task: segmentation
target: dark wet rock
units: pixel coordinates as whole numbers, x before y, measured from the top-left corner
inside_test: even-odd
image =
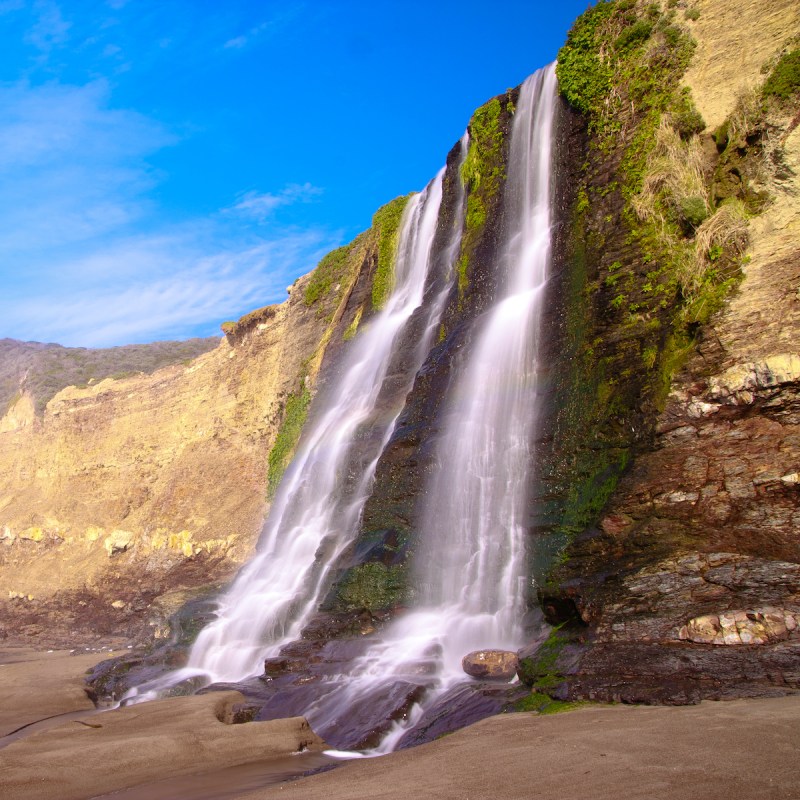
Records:
[[[95,705],[107,705],[120,700],[130,689],[148,682],[184,665],[186,656],[186,650],[163,648],[147,653],[130,653],[100,662],[87,674],[85,691]]]
[[[360,750],[376,747],[396,722],[405,721],[414,705],[421,701],[429,687],[423,684],[401,680],[385,684],[374,691],[358,697],[334,718],[317,723],[317,727],[326,733],[320,735],[340,749]]]
[[[522,684],[503,685],[470,681],[453,687],[428,708],[412,729],[405,733],[398,744],[398,749],[419,745],[433,740],[492,715],[511,710],[515,702],[527,695],[529,690]]]
[[[511,651],[497,650],[478,650],[470,653],[462,658],[462,667],[465,673],[475,678],[485,680],[509,680],[515,677],[519,664],[517,654]]]
[[[668,646],[660,643],[600,643],[587,650],[580,662],[556,692],[547,692],[560,699],[585,699],[613,702],[679,705],[696,703],[702,700],[721,700],[749,697],[779,696],[800,691],[800,641],[756,647],[722,647],[689,643],[676,643]]]

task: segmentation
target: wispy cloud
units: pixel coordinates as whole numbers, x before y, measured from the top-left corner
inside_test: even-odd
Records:
[[[172,223],[163,219],[152,192],[166,176],[151,168],[147,159],[179,141],[167,128],[136,112],[111,108],[109,85],[101,81],[83,86],[48,85],[33,87],[23,83],[0,90],[0,336],[55,341],[70,345],[98,346],[193,335],[200,325],[210,334],[223,319],[237,316],[257,306],[283,299],[286,285],[314,266],[321,256],[340,241],[328,231],[313,227],[302,232],[265,221],[280,207],[312,201],[322,191],[309,183],[288,185],[277,192],[248,192],[224,212]]]
[[[35,24],[31,27],[26,36],[26,40],[36,48],[45,53],[50,51],[54,46],[62,44],[67,41],[71,24],[63,18],[61,11],[58,5],[50,0],[38,0],[34,4],[34,11],[37,17]]]
[[[300,271],[306,271],[331,247],[327,238],[319,232],[280,236],[236,249],[222,249],[210,253],[193,241],[193,237],[134,239],[118,242],[115,246],[77,260],[60,262],[53,272],[80,277],[79,290],[66,293],[56,278],[35,297],[18,302],[0,297],[0,314],[19,338],[36,338],[72,345],[103,346],[152,340],[154,330],[159,331],[159,338],[184,338],[206,324],[208,333],[218,333],[217,322],[284,297],[286,284]],[[28,334],[35,323],[36,336]]]
[[[223,47],[226,49],[234,49],[239,50],[251,44],[268,32],[274,33],[286,24],[294,19],[302,12],[303,5],[294,5],[286,8],[269,19],[251,28],[243,34],[231,38],[224,42]]]
[[[239,202],[229,209],[225,209],[227,213],[233,213],[262,222],[272,215],[275,210],[283,206],[310,202],[323,193],[322,189],[307,182],[303,184],[290,184],[277,194],[251,191],[245,194]]]
[[[176,138],[158,124],[134,112],[108,108],[109,90],[104,81],[84,86],[48,85],[32,88],[24,84],[0,89],[0,259],[24,252],[79,242],[121,226],[140,216],[146,203],[142,194],[154,184],[157,175],[146,163],[147,156],[175,142]]]

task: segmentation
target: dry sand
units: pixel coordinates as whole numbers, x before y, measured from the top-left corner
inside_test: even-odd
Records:
[[[301,800],[376,800],[415,797],[466,800],[497,796],[507,800],[534,798],[538,800],[636,800],[763,800],[800,798],[798,751],[800,744],[800,694],[791,697],[703,704],[691,707],[589,707],[555,716],[516,714],[494,717],[428,745],[377,759],[352,761],[336,770],[289,783],[234,795],[241,800],[264,800],[281,796]],[[312,751],[322,746],[300,719],[230,726],[221,721],[241,696],[232,691],[141,705],[84,718],[89,725],[73,720],[0,749],[0,797],[10,800],[78,800],[156,780],[272,759],[285,770],[286,755],[306,744]],[[87,707],[81,684],[84,671],[97,656],[68,657],[54,653],[37,660],[27,660],[0,667],[0,724],[7,730],[18,722]],[[157,796],[192,800],[192,790],[168,793]]]

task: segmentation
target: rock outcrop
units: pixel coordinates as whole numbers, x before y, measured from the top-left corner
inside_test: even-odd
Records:
[[[737,146],[743,163],[751,163],[740,179],[769,199],[757,206],[749,225],[749,248],[738,287],[707,323],[694,326],[694,340],[682,369],[675,375],[650,439],[639,443],[635,459],[596,521],[575,538],[554,583],[540,592],[551,621],[573,620],[572,634],[558,632],[565,651],[552,657],[548,668],[550,688],[558,696],[646,702],[693,702],[702,699],[800,690],[796,615],[800,610],[800,494],[798,487],[800,401],[800,365],[796,345],[800,332],[800,141],[795,107],[770,110]],[[727,4],[709,1],[696,4],[701,16],[692,26],[699,41],[697,56],[686,76],[701,115],[717,124],[743,113],[743,89],[752,97],[783,50],[790,47],[800,31],[800,12],[793,2],[775,2],[767,12],[757,3]],[[584,650],[576,657],[575,642]]]
[[[508,681],[515,677],[519,665],[516,653],[500,650],[481,650],[466,654],[462,660],[462,667],[466,674],[478,679],[499,680]]]

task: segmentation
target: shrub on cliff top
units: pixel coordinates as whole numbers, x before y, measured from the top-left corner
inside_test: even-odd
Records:
[[[800,92],[800,47],[783,55],[772,70],[762,90],[765,97],[774,97],[783,101],[789,100],[792,96]]]
[[[600,45],[601,32],[606,21],[614,11],[614,3],[602,2],[588,9],[575,23],[568,35],[566,43],[559,52],[556,70],[560,90],[572,106],[583,113],[589,114],[598,110],[611,89],[612,71],[607,59],[602,53]]]
[[[353,245],[349,244],[334,250],[324,256],[311,274],[304,293],[304,301],[307,306],[312,305],[328,293],[333,285],[342,278],[347,264],[347,260]]]

